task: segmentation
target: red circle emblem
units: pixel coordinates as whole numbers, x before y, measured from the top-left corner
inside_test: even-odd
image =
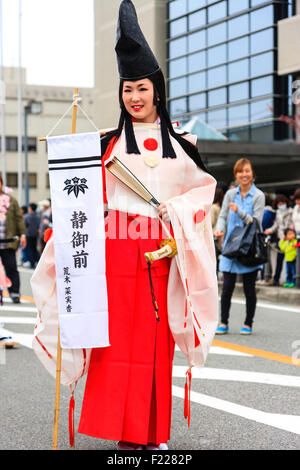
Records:
[[[153,138],[149,138],[144,141],[144,145],[145,149],[151,151],[155,151],[158,147],[158,142]]]
[[[205,211],[201,209],[195,213],[194,216],[194,221],[196,224],[200,223],[204,220],[205,216]]]

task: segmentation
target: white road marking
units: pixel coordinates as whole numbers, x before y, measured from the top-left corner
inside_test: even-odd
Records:
[[[279,304],[277,303],[257,302],[256,307],[265,308],[276,310],[279,310],[285,312],[290,312],[299,313],[300,315],[300,309],[295,306],[295,307],[288,305]],[[240,304],[244,305],[246,300],[237,298],[232,298],[231,302],[236,304]]]
[[[17,312],[37,313],[37,309],[34,307],[29,307],[21,306],[17,307],[13,306],[9,306],[3,305],[5,306],[0,307],[0,313],[3,312],[7,312],[7,311],[12,312],[19,313]]]
[[[300,416],[292,415],[286,415],[266,412],[234,403],[217,398],[211,397],[197,392],[191,391],[191,402],[192,402],[206,406],[254,421],[263,424],[300,435]],[[173,385],[172,390],[173,396],[181,398],[184,398],[184,389]]]
[[[233,381],[255,383],[295,387],[300,387],[300,377],[298,376],[284,375],[268,373],[249,371],[212,368],[203,366],[203,368],[192,367],[192,379],[203,379],[214,380]],[[185,374],[188,368],[187,366],[181,366],[173,365],[173,377],[185,377]]]
[[[225,355],[236,356],[253,357],[253,355],[237,351],[226,349],[228,348],[224,348],[216,346],[211,346],[209,350],[209,354],[218,354]],[[176,344],[175,349],[175,351],[180,352],[181,352],[178,346]]]
[[[0,323],[11,324],[30,324],[35,325],[36,323],[36,317],[24,317],[6,316],[0,316]]]

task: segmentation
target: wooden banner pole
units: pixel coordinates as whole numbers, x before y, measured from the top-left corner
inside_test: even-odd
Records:
[[[55,405],[54,415],[53,438],[53,450],[57,450],[58,438],[59,417],[60,403],[60,393],[61,371],[61,361],[62,351],[60,343],[60,328],[58,327],[57,352],[56,377],[56,382]],[[72,113],[72,134],[76,133],[77,109],[76,101],[74,103]],[[78,95],[78,88],[75,88],[74,93],[74,101]]]

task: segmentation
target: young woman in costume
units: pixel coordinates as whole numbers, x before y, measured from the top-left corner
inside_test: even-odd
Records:
[[[167,449],[167,442],[170,438],[172,368],[175,341],[188,358],[189,366],[204,364],[217,324],[217,286],[215,268],[215,257],[209,210],[214,198],[215,180],[207,172],[198,153],[194,136],[175,133],[167,111],[164,77],[139,27],[134,6],[130,0],[123,0],[120,7],[116,49],[120,78],[120,96],[121,115],[118,128],[102,137],[102,167],[110,156],[117,156],[155,196],[161,203],[158,211],[141,199],[106,170],[104,176],[108,208],[106,248],[106,267],[108,298],[110,347],[92,349],[78,432],[99,438],[118,441],[117,449]],[[171,223],[179,254],[174,259],[165,258],[154,263],[151,268],[154,293],[159,309],[157,318],[155,314],[147,264],[144,253],[157,250],[162,240],[167,237],[158,216]]]

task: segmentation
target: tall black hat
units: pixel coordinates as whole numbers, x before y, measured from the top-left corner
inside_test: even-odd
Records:
[[[157,72],[160,68],[158,63],[143,34],[138,23],[138,20],[135,8],[131,0],[123,0],[119,9],[119,15],[117,28],[116,43],[115,50],[117,55],[117,59],[120,79],[129,80],[137,80],[148,77]]]
[[[164,75],[140,28],[135,8],[131,0],[122,0],[120,5],[115,48],[117,58],[120,80],[119,96],[121,109],[121,113],[118,128],[114,133],[118,139],[125,123],[125,131],[127,150],[127,154],[140,154],[136,141],[133,128],[131,116],[127,111],[122,100],[122,83],[125,79],[134,81],[146,78],[152,81],[154,88],[154,103],[161,121],[162,149],[162,158],[176,158],[176,154],[174,150],[170,139],[170,135],[175,139],[199,167],[207,171],[196,148],[187,140],[180,135],[176,133],[172,125],[167,109],[165,85]]]

